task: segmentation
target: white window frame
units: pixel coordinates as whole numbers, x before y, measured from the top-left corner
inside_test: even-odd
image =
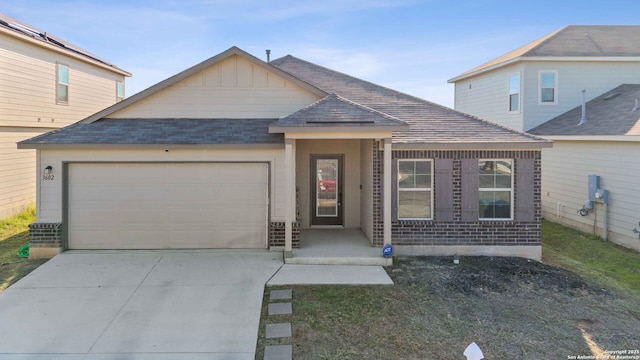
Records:
[[[70,86],[69,85],[69,81],[70,75],[69,70],[70,70],[69,66],[63,63],[56,63],[56,68],[55,89],[56,103],[59,104],[68,104],[70,95],[69,90]],[[66,83],[60,82],[59,76],[60,68],[61,67],[65,67],[67,70],[67,81]],[[66,86],[67,91],[66,96],[67,94],[67,98],[66,100],[62,100],[60,99],[59,88],[60,84]]]
[[[511,166],[511,183],[509,189],[503,188],[486,188],[478,187],[479,194],[483,192],[503,192],[510,191],[510,218],[487,218],[479,217],[479,220],[486,221],[510,221],[514,219],[514,189],[515,167],[515,163],[514,159],[507,159],[503,158],[497,159],[492,159],[484,158],[478,160],[478,167],[480,162],[487,161],[492,161],[497,162],[501,161],[510,162]],[[480,206],[479,202],[480,200],[480,195],[478,198],[478,206]],[[478,178],[480,175],[478,172]]]
[[[538,70],[538,105],[558,105],[558,97],[559,93],[558,84],[558,70]],[[542,102],[542,74],[553,73],[554,77],[554,102]]]
[[[397,216],[398,220],[433,220],[433,213],[434,209],[433,205],[434,201],[434,193],[433,189],[434,179],[434,163],[433,159],[398,159],[396,172],[397,170],[398,178],[394,180],[397,182],[396,204],[397,212]],[[401,188],[399,183],[400,179],[400,166],[401,162],[416,162],[419,161],[430,162],[431,179],[430,188]],[[428,191],[430,199],[430,212],[431,216],[423,218],[404,218],[400,216],[400,191],[404,192],[419,191]]]
[[[125,85],[124,81],[116,81],[116,103],[121,101],[124,100],[125,96]],[[120,97],[118,93],[119,87],[120,85],[122,88],[122,96]]]
[[[517,73],[509,75],[508,80],[508,90],[507,105],[508,113],[513,114],[517,114],[521,112],[522,94],[522,77],[520,73],[520,72]],[[518,92],[516,93],[512,93],[511,90],[511,80],[514,76],[518,76]],[[511,110],[511,96],[517,94],[518,96],[518,110],[514,111],[515,110]]]

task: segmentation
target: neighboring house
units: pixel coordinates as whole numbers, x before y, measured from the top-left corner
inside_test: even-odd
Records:
[[[545,218],[605,237],[617,243],[640,251],[640,241],[633,229],[640,230],[640,106],[638,102],[640,98],[640,85],[625,84],[607,92],[586,103],[584,116],[587,121],[580,124],[583,117],[581,105],[531,130],[532,133],[554,140],[553,149],[543,149],[542,207]],[[604,233],[605,206],[602,201],[595,199],[594,209],[585,216],[578,214],[577,210],[583,208],[585,200],[589,200],[588,189],[588,175],[600,175],[600,188],[608,190],[607,219],[608,232]]]
[[[586,90],[587,101],[623,83],[640,83],[640,26],[568,26],[448,80],[455,85],[455,109],[484,118],[517,130],[527,131],[581,104],[582,100],[582,90]]]
[[[15,149],[17,142],[73,123],[106,107],[124,98],[124,78],[130,74],[67,42],[43,31],[4,15],[0,13],[0,218],[8,217],[36,200],[36,151]]]
[[[492,124],[487,121],[289,56],[267,63],[234,47],[71,126],[18,143],[20,148],[37,149],[39,182],[37,222],[30,226],[31,256],[51,256],[65,249],[262,248],[283,250],[288,258],[296,253],[291,251],[305,242],[306,228],[359,228],[375,247],[393,243],[395,254],[493,254],[540,258],[540,149],[551,145],[550,141]]]

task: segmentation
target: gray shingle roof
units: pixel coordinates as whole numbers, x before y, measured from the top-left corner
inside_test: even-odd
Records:
[[[640,99],[640,84],[624,84],[591,100],[586,103],[586,114],[587,122],[579,126],[577,125],[580,121],[582,114],[581,105],[548,121],[531,130],[531,133],[550,136],[559,135],[640,135],[640,109],[633,110],[636,99]]]
[[[615,25],[570,25],[535,40],[523,46],[465,72],[448,81],[454,82],[479,73],[495,68],[519,58],[542,57],[640,57],[640,26],[630,25],[623,26]]]
[[[93,115],[77,124],[21,142],[20,146],[27,148],[45,144],[244,144],[262,143],[267,144],[284,143],[282,134],[268,134],[270,122],[274,124],[274,129],[279,131],[279,126],[372,126],[393,126],[393,142],[397,144],[476,144],[481,143],[508,144],[523,144],[541,146],[548,141],[534,136],[503,127],[464,113],[359,79],[289,56],[274,61],[267,64],[235,47],[168,79],[124,101]],[[320,101],[280,120],[274,119],[217,120],[213,119],[108,119],[109,114],[155,93],[193,73],[201,70],[231,55],[243,56],[256,64],[290,79],[313,92],[325,97]],[[409,124],[409,131],[396,131],[407,128],[404,123]]]
[[[268,134],[268,126],[276,119],[151,119],[104,119],[88,124],[78,123],[26,140],[20,143],[40,144],[182,144],[283,144],[284,138],[282,134]]]
[[[446,107],[331,70],[299,59],[289,55],[282,58],[273,60],[270,64],[279,68],[328,93],[334,93],[351,101],[401,120],[410,125],[410,131],[398,132],[393,132],[393,143],[464,143],[493,142],[540,142],[545,140],[534,136],[516,131]]]
[[[273,123],[272,126],[280,126],[284,127],[295,126],[301,126],[305,127],[310,126],[400,126],[404,125],[408,127],[406,123],[396,118],[367,107],[358,104],[343,98],[335,94],[330,94],[324,98],[300,110]]]

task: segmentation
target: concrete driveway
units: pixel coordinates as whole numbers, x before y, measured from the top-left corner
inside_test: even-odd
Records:
[[[254,359],[264,284],[282,265],[282,254],[278,252],[225,250],[201,251],[70,251],[57,256],[0,294],[0,359],[86,359],[90,360],[121,359],[165,360],[172,359]]]

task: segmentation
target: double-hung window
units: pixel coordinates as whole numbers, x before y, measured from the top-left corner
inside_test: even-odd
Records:
[[[125,94],[124,82],[118,81],[116,81],[116,102],[120,102],[120,101],[124,100]]]
[[[66,104],[69,100],[69,70],[68,66],[58,63],[56,67],[56,102]]]
[[[520,112],[520,75],[516,74],[509,77],[509,112]]]
[[[557,104],[557,71],[539,71],[539,104]]]
[[[432,209],[433,169],[431,160],[398,160],[398,197],[398,219],[432,219]]]
[[[479,184],[479,219],[512,219],[513,187],[513,160],[507,159],[480,159],[478,164]]]

